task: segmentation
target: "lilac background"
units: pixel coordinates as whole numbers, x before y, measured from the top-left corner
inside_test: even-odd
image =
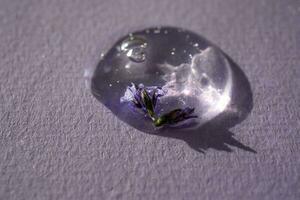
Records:
[[[194,1],[190,0],[140,1],[136,0],[110,1],[92,1],[0,0],[0,185],[0,199],[174,199],[300,199],[300,121],[300,80],[300,2],[296,0],[226,0]],[[231,129],[236,140],[257,151],[257,155],[230,144],[224,144],[231,153],[217,146],[208,145],[215,141],[203,141],[207,146],[204,154],[196,151],[181,140],[146,134],[136,130],[117,119],[113,114],[96,100],[85,87],[83,75],[85,68],[96,66],[101,53],[120,36],[138,28],[148,27],[155,25],[168,25],[186,28],[201,34],[219,46],[237,63],[247,76],[252,88],[254,108],[244,121]]]

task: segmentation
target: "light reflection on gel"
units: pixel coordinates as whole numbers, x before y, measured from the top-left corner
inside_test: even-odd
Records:
[[[218,48],[202,37],[192,32],[180,29],[167,27],[161,27],[159,28],[150,28],[145,30],[134,32],[117,41],[114,45],[104,56],[100,61],[94,73],[92,84],[93,94],[105,105],[122,120],[141,130],[150,131],[155,131],[157,130],[144,115],[137,113],[120,103],[120,97],[123,96],[126,89],[131,83],[162,87],[168,92],[159,99],[158,113],[163,112],[167,112],[184,106],[188,106],[195,109],[194,114],[199,117],[184,121],[186,128],[198,128],[224,111],[230,102],[233,82],[233,75],[231,67],[227,58]]]

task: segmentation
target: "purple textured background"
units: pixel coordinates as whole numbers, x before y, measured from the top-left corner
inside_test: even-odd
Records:
[[[0,143],[0,199],[183,199],[300,199],[300,193],[300,80],[300,2],[296,0],[226,0],[194,1],[190,0],[140,1],[136,0],[104,1],[92,1],[0,0]],[[85,87],[83,73],[85,68],[96,66],[102,51],[106,50],[112,42],[122,35],[136,29],[155,25],[168,25],[186,28],[201,34],[219,46],[237,63],[247,76],[252,87],[254,107],[248,118],[230,130],[235,134],[235,139],[256,150],[257,154],[229,145],[223,144],[231,149],[231,153],[214,146],[213,141],[203,141],[205,153],[199,153],[181,140],[146,134],[138,131],[117,119],[113,114],[96,100]]]

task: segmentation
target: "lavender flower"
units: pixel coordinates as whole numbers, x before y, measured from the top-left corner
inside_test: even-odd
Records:
[[[121,103],[128,102],[133,103],[136,107],[141,108],[142,108],[142,103],[141,99],[140,90],[134,83],[131,83],[131,86],[127,86],[127,88],[125,92],[124,96],[121,97],[120,100]]]
[[[155,126],[159,127],[168,124],[172,125],[185,120],[192,118],[196,118],[198,116],[192,115],[195,109],[187,107],[184,109],[176,109],[159,117],[156,115],[155,110],[159,98],[165,95],[167,91],[162,89],[163,88],[155,86],[149,87],[145,87],[142,83],[137,86],[133,83],[131,83],[131,86],[128,86],[125,92],[124,96],[121,97],[120,100],[121,103],[127,102],[132,104],[136,108],[140,109],[150,117],[153,122]]]
[[[141,109],[150,116],[150,117],[153,121],[155,118],[155,108],[157,104],[158,98],[161,97],[166,94],[166,91],[159,87],[154,86],[150,87],[145,87],[142,83],[137,86],[133,83],[131,83],[131,86],[128,86],[123,97],[119,98],[121,103],[125,102],[129,102],[132,103],[135,107]]]

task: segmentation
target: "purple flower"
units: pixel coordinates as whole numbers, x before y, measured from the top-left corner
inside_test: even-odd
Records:
[[[133,83],[131,83],[131,86],[128,86],[125,92],[124,96],[121,97],[120,100],[121,103],[127,102],[131,103],[136,107],[141,109],[146,113],[148,113],[151,118],[154,119],[155,115],[155,108],[157,104],[158,98],[164,96],[167,92],[161,88],[156,86],[146,87],[142,84],[140,84],[137,86]]]
[[[183,109],[175,109],[168,113],[164,114],[159,117],[155,112],[155,108],[158,102],[158,99],[166,94],[167,91],[157,86],[145,87],[142,83],[137,86],[133,83],[131,83],[131,86],[128,86],[125,92],[124,96],[121,97],[120,100],[121,103],[130,103],[136,108],[140,109],[149,116],[152,120],[155,126],[159,127],[167,124],[171,125],[192,118],[197,118],[197,116],[193,115],[194,111],[194,108],[187,107]]]
[[[141,98],[140,93],[140,89],[138,88],[137,87],[134,83],[131,83],[131,86],[127,86],[127,88],[125,92],[124,96],[121,97],[120,100],[121,103],[128,102],[133,103],[136,107],[141,108],[142,106]]]

